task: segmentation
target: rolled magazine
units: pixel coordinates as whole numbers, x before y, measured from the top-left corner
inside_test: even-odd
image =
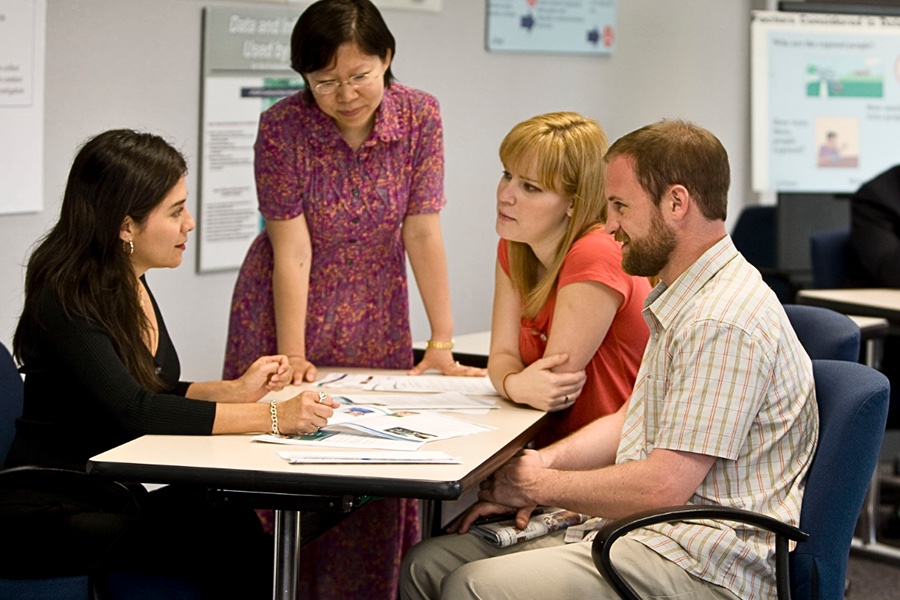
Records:
[[[524,529],[520,529],[516,526],[514,517],[500,521],[475,525],[468,530],[474,535],[493,546],[506,547],[543,536],[553,532],[583,523],[591,517],[586,515],[554,507],[548,507],[538,514],[533,515]]]

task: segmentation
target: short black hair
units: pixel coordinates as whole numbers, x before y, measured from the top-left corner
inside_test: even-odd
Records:
[[[303,77],[306,84],[308,98],[312,99],[309,83],[306,79],[306,74],[328,67],[333,61],[339,46],[349,42],[356,44],[363,53],[385,59],[396,55],[395,38],[387,26],[381,14],[370,0],[319,0],[308,7],[300,16],[293,30],[291,40],[291,67]],[[389,88],[394,78],[390,66],[384,74],[384,85]]]

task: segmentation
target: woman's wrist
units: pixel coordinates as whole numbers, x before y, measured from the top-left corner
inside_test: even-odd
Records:
[[[508,371],[503,377],[501,381],[501,391],[504,397],[510,400],[513,399],[508,391],[507,384],[508,378],[513,375],[517,374],[517,371]]]
[[[269,410],[271,425],[271,431],[272,435],[281,435],[278,418],[277,409],[277,404],[276,400],[272,400],[269,404]]]
[[[448,340],[443,340],[432,338],[427,341],[426,346],[426,350],[452,350],[455,345],[455,340],[451,338]]]

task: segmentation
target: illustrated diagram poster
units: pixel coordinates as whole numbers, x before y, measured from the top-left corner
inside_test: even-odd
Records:
[[[263,222],[258,210],[253,166],[255,141],[260,113],[282,98],[302,90],[303,79],[290,68],[290,38],[293,27],[304,6],[285,8],[206,7],[203,14],[203,57],[199,218],[199,234],[198,271],[203,272],[239,268],[253,239],[262,231]]]
[[[616,0],[487,0],[486,46],[489,51],[501,51],[565,53],[592,55],[610,54],[615,51],[616,37],[615,21],[616,13]]]
[[[0,214],[9,214],[41,211],[43,204],[44,76],[46,0],[0,0],[0,132],[0,191]]]
[[[754,190],[761,191],[830,193],[854,192],[866,181],[900,161],[900,54],[900,17],[758,11],[753,13],[751,29],[752,61],[752,157]]]

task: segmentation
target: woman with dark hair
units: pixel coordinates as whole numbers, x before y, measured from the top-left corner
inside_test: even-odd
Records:
[[[24,372],[24,410],[6,464],[64,467],[83,471],[89,457],[145,434],[201,435],[269,431],[288,433],[311,432],[326,424],[334,404],[310,391],[278,404],[257,402],[271,390],[281,389],[292,380],[290,364],[285,356],[263,356],[233,381],[181,382],[179,360],[144,274],[151,268],[179,267],[194,222],[186,206],[185,161],[180,153],[157,135],[112,129],[89,140],[79,151],[69,174],[58,221],[30,256],[26,272],[24,308],[13,339],[14,353]],[[271,591],[271,545],[251,510],[212,507],[206,503],[202,489],[174,485],[149,494],[134,485],[142,510],[139,526],[114,559],[117,568],[166,573],[197,581],[210,594],[240,590],[257,595]]]
[[[414,375],[432,368],[449,375],[483,375],[485,371],[459,365],[452,357],[453,329],[447,268],[438,212],[445,206],[442,126],[437,99],[428,94],[396,83],[390,67],[396,52],[395,40],[376,7],[368,0],[321,0],[310,5],[299,17],[292,34],[291,65],[305,81],[305,90],[283,99],[262,114],[255,147],[255,169],[259,206],[267,225],[246,254],[234,291],[224,373],[227,378],[243,370],[256,355],[278,353],[289,356],[296,382],[316,379],[316,365],[403,369]],[[306,598],[340,596],[394,599],[400,556],[420,535],[416,501],[386,498],[367,506],[303,551],[301,584],[310,586]],[[414,366],[410,328],[406,262],[407,253],[432,330],[423,361]]]

